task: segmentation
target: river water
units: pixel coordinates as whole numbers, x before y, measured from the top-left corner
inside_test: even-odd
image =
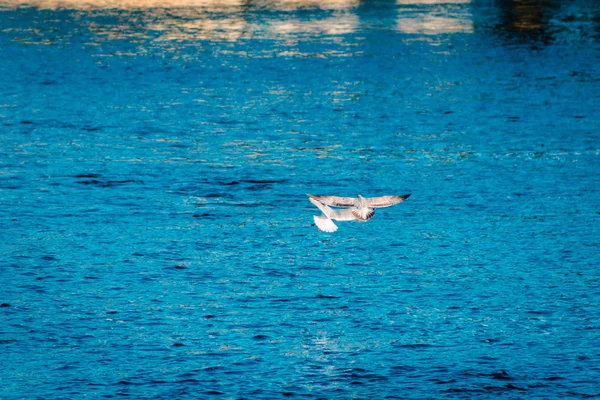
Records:
[[[4,399],[135,398],[189,398],[272,399],[293,396],[328,399],[527,398],[580,398],[600,395],[600,158],[599,108],[600,104],[600,4],[593,1],[408,0],[388,1],[318,0],[281,1],[33,0],[27,4],[0,0],[0,395]],[[308,202],[305,193],[348,196],[411,195],[404,203],[380,210],[369,223],[340,222],[337,233],[319,233],[312,220],[320,212]]]

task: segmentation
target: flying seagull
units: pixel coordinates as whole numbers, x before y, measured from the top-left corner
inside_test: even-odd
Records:
[[[309,200],[321,210],[324,215],[319,217],[315,216],[315,222],[319,229],[328,232],[332,232],[338,229],[332,220],[356,220],[364,222],[373,217],[375,213],[375,208],[382,208],[391,206],[399,203],[408,198],[410,194],[399,196],[384,196],[372,198],[366,198],[360,195],[356,198],[332,196],[316,196],[308,194]],[[345,209],[339,210],[334,210],[327,206],[342,207]]]
[[[320,230],[326,232],[334,232],[339,229],[332,220],[345,221],[355,220],[356,216],[353,214],[351,209],[347,209],[335,210],[328,206],[318,201],[311,197],[309,197],[309,201],[323,212],[323,215],[319,216],[313,216],[315,223]]]

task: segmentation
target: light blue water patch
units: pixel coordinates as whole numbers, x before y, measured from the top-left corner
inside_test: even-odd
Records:
[[[193,398],[270,399],[294,396],[317,398],[577,398],[600,395],[600,276],[598,268],[600,196],[599,127],[600,84],[599,5],[592,1],[388,1],[204,2],[191,8],[174,0],[162,8],[151,2],[90,3],[37,1],[22,6],[0,0],[0,351],[0,398]],[[378,211],[368,223],[340,222],[335,234],[319,233],[312,220],[320,212],[307,201],[306,193],[349,196],[412,195],[404,203]]]

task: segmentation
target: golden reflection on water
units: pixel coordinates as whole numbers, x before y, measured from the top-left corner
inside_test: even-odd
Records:
[[[399,18],[397,24],[397,30],[405,33],[416,34],[423,34],[430,35],[452,33],[472,33],[474,30],[473,24],[470,20],[466,19],[464,15],[450,17],[431,15],[433,14],[424,13],[417,16],[412,16],[409,18]]]
[[[411,34],[422,34],[429,35],[453,33],[472,33],[474,29],[470,10],[465,5],[471,4],[471,0],[396,0],[396,4],[403,6],[399,14],[396,27],[398,31]],[[427,5],[432,6],[427,8],[420,7],[418,6]]]
[[[26,1],[20,0],[0,0],[0,7],[16,8],[21,7],[34,7],[53,10],[62,9],[84,10],[89,9],[118,9],[125,10],[159,8],[193,8],[202,7],[212,12],[224,11],[251,6],[265,8],[283,10],[294,10],[302,8],[341,9],[353,8],[359,5],[360,0],[260,0],[256,1],[240,0],[30,0]]]
[[[272,19],[264,21],[249,20],[242,12],[219,13],[201,8],[182,8],[180,9],[165,9],[145,10],[134,18],[127,18],[127,11],[108,11],[103,15],[114,14],[123,22],[118,25],[89,24],[90,30],[100,36],[112,39],[125,38],[151,38],[155,41],[161,42],[168,41],[196,41],[200,40],[215,41],[234,41],[255,38],[296,41],[306,37],[333,36],[348,34],[357,30],[359,26],[359,19],[355,14],[341,11],[329,16],[321,16],[308,20],[289,15],[282,19]]]
[[[118,38],[125,39],[167,42],[200,41],[234,41],[253,38],[283,40],[292,43],[306,38],[339,37],[358,32],[374,22],[363,16],[375,4],[368,0],[0,0],[0,10],[30,8],[34,7],[43,10],[71,10],[76,17],[74,22],[83,24],[101,40]],[[387,9],[375,26],[412,35],[435,35],[474,32],[473,12],[480,8],[481,3],[471,0],[392,0],[385,3]],[[556,26],[572,25],[571,29],[582,31],[582,35],[593,36],[598,30],[593,17],[596,7],[574,7],[574,12],[568,7],[551,7],[553,2],[549,0],[504,0],[492,2],[492,9],[501,12],[502,23],[497,28],[508,32],[544,32]],[[55,34],[43,37],[45,27],[38,23],[29,36],[15,39],[24,43],[36,43],[51,44],[59,37]],[[110,25],[107,21],[99,22],[93,17],[113,16],[120,22]],[[262,11],[275,12],[266,18],[260,15]],[[310,16],[296,11],[311,10]],[[45,13],[44,22],[51,21]],[[25,32],[26,28],[11,28]]]
[[[358,29],[359,25],[359,20],[357,15],[352,13],[340,13],[331,17],[314,20],[288,19],[286,20],[274,21],[269,24],[269,31],[273,32],[276,36],[285,36],[301,34],[320,35],[340,35],[352,33]]]
[[[118,19],[117,25],[83,18],[88,29],[96,35],[96,41],[123,39],[158,42],[233,41],[253,38],[283,40],[292,43],[306,38],[339,37],[360,31],[362,22],[359,12],[360,7],[369,7],[369,2],[357,0],[133,0],[30,0],[26,2],[19,0],[0,0],[0,7],[7,8],[35,7],[47,10],[71,10],[96,16],[112,16]],[[470,0],[396,0],[397,7],[392,10],[396,22],[389,25],[390,29],[410,34],[429,35],[473,32],[472,16],[469,7]],[[275,18],[261,19],[256,12],[265,9],[279,12]],[[290,12],[303,9],[316,9],[324,11],[311,14],[310,18],[298,13]]]
[[[154,40],[165,41],[193,41],[200,40],[233,41],[252,36],[253,28],[243,16],[241,9],[231,10],[219,13],[214,9],[198,8],[177,8],[170,9],[149,10],[147,29],[157,34]]]

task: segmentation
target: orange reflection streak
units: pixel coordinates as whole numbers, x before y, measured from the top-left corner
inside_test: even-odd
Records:
[[[470,4],[472,0],[396,0],[396,4],[409,7],[403,7],[399,13],[396,28],[403,33],[433,35],[437,34],[454,33],[470,33],[474,31],[471,12],[464,5]],[[418,7],[422,5],[430,5],[426,8]]]
[[[153,42],[175,42],[204,40],[213,41],[234,41],[256,37],[287,41],[293,43],[309,38],[346,35],[361,30],[361,20],[356,11],[361,0],[142,0],[27,0],[0,0],[0,7],[37,7],[41,9],[71,9],[86,12],[90,11],[97,15],[110,15],[118,19],[119,23],[110,25],[96,21],[87,21],[88,28],[97,35],[97,39],[116,39],[149,40]],[[396,23],[391,28],[405,33],[427,35],[466,32],[474,32],[473,23],[469,5],[472,0],[396,0]],[[258,19],[253,17],[252,10],[271,9],[281,12],[277,19]],[[305,8],[327,10],[323,13],[316,13],[309,19],[291,11]],[[283,55],[309,55],[287,53]]]
[[[358,18],[355,14],[347,13],[341,13],[329,18],[325,18],[315,21],[311,21],[291,19],[273,22],[269,24],[269,31],[278,36],[284,37],[288,36],[296,36],[299,34],[320,35],[324,34],[329,35],[341,35],[354,32],[359,27],[359,22]]]
[[[212,40],[233,41],[253,36],[258,32],[262,36],[287,40],[304,36],[327,35],[340,35],[354,32],[358,27],[358,17],[351,10],[359,5],[359,0],[259,0],[250,2],[246,0],[30,0],[26,2],[22,0],[0,0],[0,7],[14,8],[25,7],[35,7],[48,10],[67,9],[86,11],[97,11],[104,15],[115,15],[121,22],[118,26],[107,26],[93,23],[89,25],[89,29],[99,36],[111,39],[128,38],[151,38],[158,41]],[[246,12],[249,8],[263,8],[284,11],[290,11],[306,8],[316,8],[335,12],[317,20],[301,20],[292,15],[286,15],[283,19],[269,22],[248,22]],[[136,12],[135,18],[129,18],[130,12]]]
[[[0,0],[0,7],[14,8],[23,7],[36,7],[42,9],[74,9],[78,10],[91,9],[120,9],[124,10],[131,9],[166,8],[199,7],[205,8],[211,11],[224,11],[233,8],[238,8],[250,5],[272,9],[283,10],[293,10],[302,8],[345,9],[353,8],[359,6],[359,0],[262,0],[250,2],[246,0],[31,0],[27,1],[19,0]]]
[[[242,7],[231,7],[226,11],[217,11],[213,9],[189,7],[185,8],[147,10],[149,14],[147,29],[160,34],[155,38],[160,41],[183,40],[212,40],[235,41],[252,34],[253,28],[243,17]]]
[[[218,1],[210,0],[32,0],[28,1],[16,0],[0,0],[0,6],[15,8],[25,6],[51,10],[60,9],[89,10],[87,9],[120,9],[124,10],[135,9],[160,8],[187,7],[209,7],[213,9],[226,9],[231,7],[240,6],[246,3],[242,0],[222,0]]]
[[[274,9],[287,11],[288,10],[295,10],[303,8],[318,8],[326,10],[336,10],[351,9],[357,7],[361,0],[264,0],[262,1],[254,1],[252,4]]]
[[[455,33],[471,33],[474,29],[471,21],[458,18],[443,17],[439,17],[431,15],[422,15],[416,18],[415,17],[407,18],[399,18],[397,25],[398,30],[406,33],[417,34],[432,34]]]

